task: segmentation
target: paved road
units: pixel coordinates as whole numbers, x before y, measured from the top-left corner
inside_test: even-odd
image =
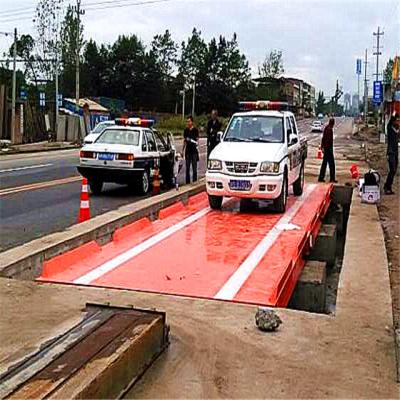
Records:
[[[47,234],[62,230],[76,222],[80,203],[81,180],[75,168],[79,161],[79,150],[69,150],[20,155],[4,156],[0,158],[0,219],[1,223],[0,236],[0,251],[25,243]],[[143,198],[133,193],[131,189],[125,186],[106,184],[102,196],[91,197],[90,202],[92,216],[98,215]],[[202,139],[200,146],[201,160],[199,164],[199,175],[204,177],[205,169],[205,141]],[[184,181],[184,169],[179,178],[181,185]],[[179,151],[181,146],[177,145]]]
[[[62,230],[76,222],[78,213],[81,184],[76,168],[79,160],[79,150],[68,150],[31,154],[3,156],[0,159],[0,218],[1,222],[0,237],[0,251],[22,244],[47,234]],[[103,194],[98,197],[91,197],[91,215],[95,216],[143,198],[134,194],[130,188],[107,183]],[[300,131],[311,139],[318,139],[320,134],[310,134],[309,129],[311,120],[302,120],[298,123]],[[201,159],[199,167],[199,176],[204,176],[205,170],[205,140],[200,144]],[[184,182],[184,170],[180,175],[180,184]]]

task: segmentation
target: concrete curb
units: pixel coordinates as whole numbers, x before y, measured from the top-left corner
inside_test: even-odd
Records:
[[[44,261],[95,239],[101,245],[110,241],[115,230],[134,221],[147,216],[156,220],[159,210],[179,201],[186,202],[188,198],[205,190],[204,179],[197,183],[186,186],[178,191],[172,190],[155,197],[147,198],[98,216],[86,222],[69,227],[65,231],[52,234],[32,241],[23,245],[1,253],[0,268],[0,277],[32,280],[40,275]]]

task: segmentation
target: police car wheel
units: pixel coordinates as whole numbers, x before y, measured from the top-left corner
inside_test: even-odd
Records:
[[[143,171],[142,175],[139,182],[139,189],[141,194],[146,194],[149,192],[150,188],[150,177],[148,171]]]
[[[280,195],[277,199],[274,200],[274,206],[275,210],[279,213],[284,213],[286,210],[287,199],[288,189],[288,183],[286,174],[285,174]]]
[[[92,180],[88,182],[90,183],[89,184],[90,190],[93,195],[97,195],[101,194],[103,186],[103,182],[98,180]]]
[[[293,184],[293,192],[295,196],[301,196],[303,192],[304,182],[304,162],[301,167],[300,173],[298,178]]]

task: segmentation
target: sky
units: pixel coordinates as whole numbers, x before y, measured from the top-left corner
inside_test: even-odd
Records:
[[[143,3],[151,0],[82,0],[83,8],[90,3],[101,3],[115,6],[109,9],[99,9],[102,5],[93,6],[87,10],[83,18],[86,40],[91,38],[100,43],[111,43],[121,34],[137,34],[147,46],[155,35],[169,29],[175,41],[180,43],[190,35],[193,27],[199,28],[207,41],[221,34],[230,38],[236,31],[240,48],[249,60],[254,78],[266,54],[275,49],[283,52],[285,75],[302,79],[314,85],[317,91],[323,90],[326,96],[333,95],[337,78],[344,92],[357,93],[356,58],[365,58],[365,50],[368,49],[368,77],[371,86],[376,67],[376,57],[372,56],[377,39],[373,35],[379,26],[384,32],[381,43],[380,71],[386,64],[388,59],[396,54],[400,55],[400,0],[170,0],[148,4],[138,4],[127,7],[115,7],[119,4]],[[29,11],[37,5],[37,0],[0,0],[0,32],[11,31],[17,26],[19,32],[35,34]],[[11,43],[11,38],[0,34],[0,50],[1,54]],[[5,13],[17,9],[24,12],[10,16]],[[68,3],[74,0],[63,0]]]

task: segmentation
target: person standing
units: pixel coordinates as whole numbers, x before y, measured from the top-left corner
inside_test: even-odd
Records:
[[[190,115],[187,119],[187,128],[185,128],[184,133],[183,152],[186,162],[186,182],[188,185],[191,181],[190,168],[192,168],[193,182],[197,182],[197,164],[199,160],[198,144],[199,138],[199,134],[198,129],[194,127],[193,121],[193,117]]]
[[[222,125],[218,119],[218,112],[215,108],[211,113],[211,118],[208,122],[207,127],[207,158],[208,158],[211,152],[216,146],[218,143],[218,132],[220,132],[222,128]]]
[[[325,182],[325,177],[327,165],[329,165],[330,179],[330,183],[337,183],[336,179],[335,166],[334,152],[333,145],[333,130],[335,123],[335,119],[331,117],[328,124],[324,129],[322,138],[321,147],[323,154],[323,159],[320,171],[318,182]]]
[[[387,148],[387,155],[389,171],[384,188],[385,194],[390,195],[394,194],[392,187],[393,182],[398,166],[398,146],[399,142],[400,122],[400,115],[396,113],[390,120],[388,124],[387,131],[387,141],[388,139]]]

